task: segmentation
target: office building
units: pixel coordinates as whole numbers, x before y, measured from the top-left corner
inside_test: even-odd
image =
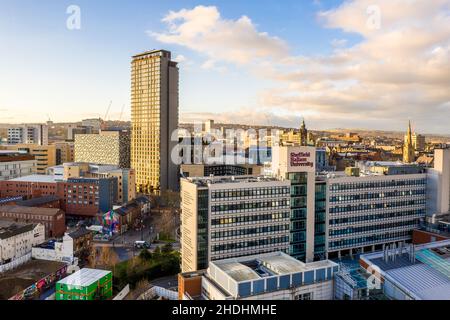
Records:
[[[123,204],[133,200],[136,196],[135,175],[133,169],[122,169],[114,165],[107,165],[91,163],[76,163],[72,162],[50,168],[47,172],[48,174],[53,176],[57,180],[66,180],[70,178],[117,178],[117,200],[116,204],[122,205]]]
[[[48,144],[48,126],[40,124],[26,124],[22,125],[19,125],[15,127],[8,128],[8,135],[7,140],[8,144],[34,144],[43,146]]]
[[[178,126],[178,85],[179,71],[176,62],[172,61],[170,52],[163,50],[155,50],[133,56],[131,78],[131,114],[132,132],[131,155],[131,167],[136,171],[136,182],[137,188],[140,192],[149,193],[158,192],[169,189],[178,190],[179,177],[177,165],[171,161],[171,154],[178,141],[172,141],[171,137]]]
[[[25,256],[31,254],[32,247],[45,241],[45,228],[42,224],[22,223],[0,220],[0,267],[5,264],[8,264]]]
[[[81,123],[81,127],[92,129],[91,130],[92,133],[97,133],[102,129],[103,121],[101,118],[92,118],[88,119],[83,119]]]
[[[263,254],[210,262],[209,267],[205,272],[183,273],[179,275],[179,298],[185,300],[201,299],[208,300],[333,300],[333,284],[334,274],[340,270],[338,264],[327,260],[309,263],[303,263],[282,252],[272,252],[274,253]]]
[[[289,251],[290,195],[290,181],[281,181],[275,178],[237,176],[235,177],[219,177],[185,178],[181,179],[181,245],[182,267],[183,272],[205,269],[210,261],[276,251]]]
[[[75,155],[75,162],[81,162],[102,164],[109,165],[115,165],[121,168],[130,168],[130,131],[102,131],[98,134],[77,134],[75,137],[75,145],[74,149]]]
[[[325,178],[327,182],[327,250],[328,258],[337,257],[378,250],[392,243],[409,242],[412,237],[412,231],[420,227],[420,223],[424,220],[426,212],[426,197],[427,177],[422,168],[405,166],[405,169],[398,168],[399,164],[395,163],[385,163],[382,173],[375,173],[377,169],[362,171],[360,176],[347,176],[341,173],[330,174]],[[375,163],[376,167],[380,167],[381,163]],[[387,174],[391,171],[395,174]]]
[[[22,152],[34,156],[36,163],[36,174],[45,174],[47,169],[48,168],[56,165],[56,149],[55,145],[50,145],[28,144],[15,144],[13,145],[4,145],[0,146],[0,150],[6,150]]]
[[[426,146],[426,143],[425,136],[415,133],[412,136],[412,140],[413,146],[416,151],[424,151]]]
[[[9,180],[15,178],[33,174],[36,172],[37,161],[36,161],[34,156],[14,151],[0,150],[0,180]]]
[[[75,147],[74,142],[64,141],[62,142],[56,142],[54,143],[56,150],[56,165],[58,165],[69,162],[73,162],[74,160],[74,153]]]
[[[450,300],[450,240],[444,240],[425,244],[386,248],[385,250],[360,256],[360,265],[370,273],[375,271],[374,276],[384,293],[389,299],[398,300]]]

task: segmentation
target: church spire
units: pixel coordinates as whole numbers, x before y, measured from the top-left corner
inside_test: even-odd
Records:
[[[303,117],[302,123],[300,127],[300,145],[303,146],[307,146],[308,138],[308,131],[306,127],[305,120]]]
[[[413,144],[412,132],[411,125],[411,121],[409,120],[407,133],[404,140],[403,153],[403,162],[406,163],[411,163],[415,161],[415,152]]]

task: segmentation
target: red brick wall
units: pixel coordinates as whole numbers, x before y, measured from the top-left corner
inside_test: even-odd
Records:
[[[444,240],[449,239],[448,237],[444,237],[444,236],[425,231],[421,230],[413,230],[412,243],[416,245],[419,244],[423,244],[432,242],[432,240],[436,241],[440,241]],[[434,237],[435,239],[432,238]]]

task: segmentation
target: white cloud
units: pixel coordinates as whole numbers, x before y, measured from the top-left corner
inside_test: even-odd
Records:
[[[229,62],[241,65],[250,63],[255,60],[286,57],[288,48],[287,44],[279,38],[271,36],[263,32],[259,32],[251,20],[247,16],[243,16],[236,20],[229,20],[222,18],[217,8],[213,6],[198,6],[191,10],[184,9],[176,12],[171,11],[162,21],[168,25],[168,31],[161,33],[150,32],[150,35],[163,43],[182,45],[207,56],[208,60]]]
[[[207,59],[202,68],[215,68],[221,63],[234,63],[247,68],[257,77],[275,81],[274,88],[260,93],[259,100],[262,108],[307,114],[316,124],[336,122],[334,127],[352,123],[360,127],[366,125],[384,129],[403,128],[406,119],[414,120],[419,131],[438,132],[448,132],[448,121],[450,114],[450,0],[423,1],[419,0],[349,0],[334,9],[317,13],[319,20],[325,27],[358,34],[361,38],[360,42],[351,46],[343,39],[335,39],[331,44],[334,50],[331,54],[319,56],[294,56],[289,54],[289,48],[285,41],[258,30],[248,17],[243,16],[237,20],[227,20],[222,18],[217,8],[200,6],[193,9],[169,13],[163,20],[169,27],[168,32],[152,35],[162,42],[182,45],[205,55]],[[379,28],[371,27],[374,11],[373,6],[379,9]]]

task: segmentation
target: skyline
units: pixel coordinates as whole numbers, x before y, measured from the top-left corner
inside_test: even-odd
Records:
[[[173,1],[162,3],[133,2],[124,6],[116,3],[77,1],[81,11],[81,30],[67,30],[66,25],[68,0],[55,4],[45,0],[38,4],[25,0],[28,6],[6,3],[0,21],[0,36],[9,50],[2,53],[0,84],[4,89],[0,96],[0,123],[47,121],[49,117],[56,122],[103,116],[111,99],[113,103],[109,118],[117,120],[125,104],[123,120],[130,120],[130,70],[131,56],[143,51],[160,48],[170,50],[180,65],[180,108],[181,122],[211,118],[218,122],[240,123],[243,119],[261,125],[298,126],[301,118],[305,117],[309,127],[317,130],[335,128],[358,128],[401,131],[410,118],[419,133],[449,134],[447,121],[450,109],[450,0],[440,0],[425,4],[417,1],[311,1],[298,4],[289,0],[282,5],[266,1],[258,8],[247,3],[212,1]],[[374,4],[379,6],[381,16],[379,27],[369,28],[367,9]],[[121,17],[125,22],[117,25]]]

